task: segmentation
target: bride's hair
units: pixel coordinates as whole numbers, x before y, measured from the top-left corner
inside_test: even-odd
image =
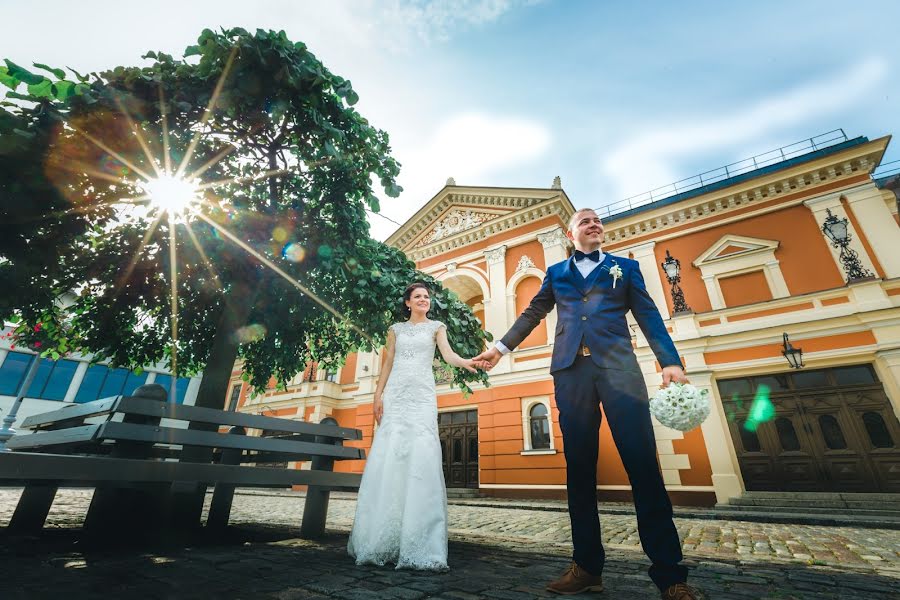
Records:
[[[409,317],[411,314],[411,309],[405,303],[410,300],[412,294],[415,290],[420,288],[426,290],[430,295],[431,291],[425,283],[419,282],[414,282],[407,287],[403,295],[402,304],[402,311],[405,317]]]

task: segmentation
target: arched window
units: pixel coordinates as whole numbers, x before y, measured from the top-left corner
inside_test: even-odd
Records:
[[[529,419],[531,442],[531,446],[533,450],[544,449],[550,449],[550,430],[547,407],[542,403],[536,403],[531,408],[529,412]]]
[[[779,440],[784,451],[798,451],[801,447],[795,428],[789,419],[785,417],[778,417],[775,422],[776,429],[778,434]]]
[[[878,448],[890,448],[894,447],[894,443],[883,418],[879,413],[873,412],[867,412],[862,415],[863,422],[873,447]]]
[[[846,449],[847,447],[846,441],[839,424],[833,415],[820,415],[818,420],[826,446],[831,450]]]

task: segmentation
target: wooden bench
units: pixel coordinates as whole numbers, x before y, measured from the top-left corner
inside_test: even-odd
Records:
[[[32,433],[13,437],[7,445],[11,452],[0,453],[0,486],[26,486],[8,528],[15,533],[33,533],[42,529],[58,487],[97,487],[85,523],[85,530],[112,531],[123,527],[154,528],[165,522],[166,499],[173,484],[188,482],[215,487],[206,525],[208,529],[222,529],[227,525],[235,487],[308,487],[300,535],[311,539],[324,533],[329,494],[333,490],[359,490],[360,474],[333,472],[334,460],[355,460],[365,458],[364,450],[342,445],[345,440],[361,440],[360,430],[340,427],[332,420],[320,424],[166,403],[164,388],[152,385],[140,387],[133,396],[118,396],[82,404],[67,404],[60,409],[26,418],[20,427]],[[178,462],[182,449],[192,447],[214,449],[214,463]],[[162,423],[162,419],[213,425],[213,431],[194,430]],[[274,468],[266,464],[311,460],[310,470]],[[267,437],[245,435],[248,429],[266,430]]]

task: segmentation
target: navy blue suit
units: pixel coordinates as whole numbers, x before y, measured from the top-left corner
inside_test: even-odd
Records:
[[[642,547],[651,560],[650,576],[661,590],[686,579],[687,569],[678,564],[682,559],[681,545],[672,518],[672,507],[659,470],[646,386],[633,350],[625,315],[630,309],[662,367],[682,364],[662,318],[646,289],[637,261],[607,254],[599,265],[584,279],[571,258],[549,267],[541,288],[501,342],[511,350],[521,343],[555,305],[558,316],[551,367],[567,466],[567,489],[574,550],[573,560],[590,574],[601,575],[605,558],[597,508],[596,477],[601,419],[600,403],[631,483]],[[623,271],[614,288],[610,270],[616,265]],[[579,351],[583,344],[590,349],[590,357],[583,356]]]

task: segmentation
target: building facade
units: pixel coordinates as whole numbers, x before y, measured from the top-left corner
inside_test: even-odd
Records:
[[[662,197],[633,200],[598,211],[605,220],[604,251],[638,260],[649,292],[666,321],[692,383],[710,392],[714,410],[702,426],[685,434],[655,424],[660,469],[675,504],[712,505],[750,490],[900,492],[900,234],[895,181],[874,178],[890,139],[844,139],[820,147],[814,143],[765,163],[737,168]],[[466,302],[497,340],[537,292],[548,266],[570,255],[564,228],[575,209],[557,178],[548,189],[461,187],[452,180],[387,240]],[[565,464],[549,365],[556,326],[555,310],[515,351],[504,357],[490,375],[491,385],[466,397],[443,382],[438,385],[439,425],[447,486],[476,488],[483,494],[514,497],[562,497],[565,492]],[[236,367],[228,399],[242,411],[314,421],[330,416],[342,425],[363,429],[362,448],[370,447],[374,428],[373,394],[381,366],[380,353],[351,354],[338,373],[319,373],[309,368],[282,391],[270,390],[251,399]],[[605,422],[601,429],[597,487],[602,498],[623,499],[630,496],[629,482]],[[660,369],[642,333],[629,315],[634,345],[651,397],[660,384]],[[670,256],[680,261],[679,284],[689,310],[674,310],[672,285],[660,266]],[[850,243],[842,250],[828,240],[822,227],[831,216],[846,225]],[[788,344],[802,350],[803,368],[793,368],[783,354]],[[856,276],[848,279],[848,257],[853,251],[858,262]],[[338,465],[338,469],[362,471],[364,460]]]
[[[0,343],[0,415],[5,415],[10,409],[32,363],[36,360],[41,361],[35,376],[26,393],[16,417],[17,423],[29,416],[57,409],[61,403],[81,403],[118,395],[128,395],[144,383],[159,383],[169,392],[173,378],[164,368],[154,366],[136,373],[124,368],[114,368],[102,363],[91,364],[90,357],[77,354],[57,360],[41,358],[29,350],[16,347],[4,339]],[[202,376],[198,375],[193,377],[180,377],[175,381],[176,394],[175,403],[194,405]]]

